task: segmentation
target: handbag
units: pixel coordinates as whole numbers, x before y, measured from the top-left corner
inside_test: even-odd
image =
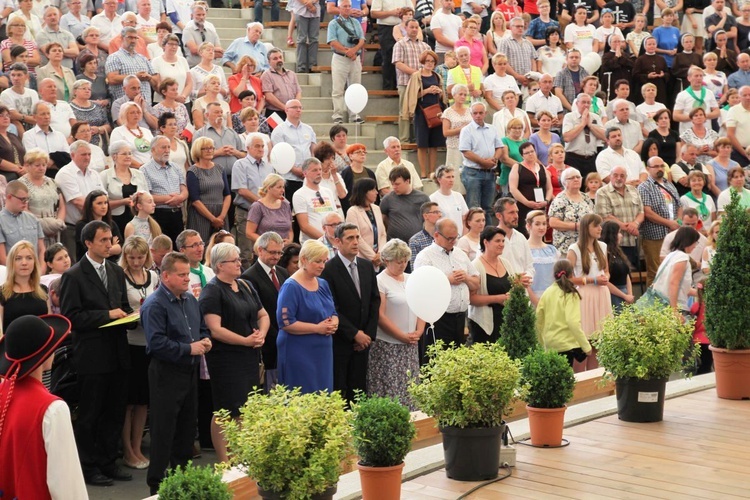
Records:
[[[425,118],[426,123],[429,128],[434,128],[442,126],[442,114],[443,110],[440,104],[434,104],[426,107],[420,106]]]
[[[262,349],[258,348],[259,356],[259,383],[262,387],[265,383],[265,367],[262,354]],[[239,279],[238,282],[243,284],[246,289],[258,306],[259,305],[262,309],[262,304],[259,297],[255,291],[245,280]]]
[[[657,273],[654,280],[641,297],[636,301],[634,305],[637,310],[644,310],[656,306],[670,306],[670,299],[663,293],[654,288],[654,283],[656,283],[663,272],[667,267],[667,261],[665,261]]]

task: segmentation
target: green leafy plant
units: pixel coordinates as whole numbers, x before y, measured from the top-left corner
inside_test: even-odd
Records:
[[[705,288],[705,325],[707,335],[713,346],[732,350],[741,349],[750,349],[750,316],[747,312],[747,294],[750,289],[750,215],[740,204],[740,198],[736,192],[731,192],[731,203],[725,209],[726,213],[722,221],[717,243],[717,251],[712,261],[711,270]]]
[[[161,500],[203,500],[209,498],[213,500],[232,500],[232,495],[227,485],[221,480],[221,474],[217,473],[212,466],[202,467],[195,467],[189,461],[185,469],[178,466],[169,472],[159,486],[158,495]]]
[[[511,359],[522,359],[538,346],[535,322],[535,312],[524,287],[521,283],[518,276],[512,278],[512,285],[508,299],[503,310],[503,322],[500,328],[500,343],[506,350]]]
[[[354,414],[353,427],[354,446],[359,457],[361,465],[377,467],[388,467],[401,464],[411,448],[411,442],[416,433],[409,409],[399,403],[397,399],[384,397],[373,396],[368,398],[361,397],[353,407]]]
[[[692,342],[693,322],[682,324],[670,306],[657,305],[640,310],[630,304],[622,309],[619,315],[607,318],[603,323],[601,329],[593,338],[592,344],[597,348],[597,357],[608,373],[615,378],[663,379],[680,369],[692,366],[699,353],[699,346]]]
[[[566,358],[554,351],[538,348],[524,358],[521,369],[522,399],[530,406],[536,408],[561,408],[572,398],[575,385],[575,379],[573,369],[568,363]]]
[[[229,465],[239,466],[265,490],[279,493],[290,500],[305,499],[337,484],[342,468],[342,462],[351,452],[351,414],[345,410],[345,402],[338,392],[302,394],[299,388],[291,390],[278,385],[269,395],[254,392],[240,409],[240,418],[232,419],[227,411],[217,412],[217,421],[222,428],[228,444]]]
[[[493,427],[502,424],[503,411],[508,411],[519,381],[519,369],[520,361],[512,360],[499,344],[475,344],[469,347],[464,346],[454,349],[443,349],[443,344],[440,342],[428,347],[428,363],[422,367],[419,379],[410,385],[409,391],[414,401],[421,410],[434,417],[440,426],[453,426],[461,428],[474,427]]]

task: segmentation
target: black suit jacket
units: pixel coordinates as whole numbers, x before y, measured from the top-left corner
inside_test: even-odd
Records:
[[[376,336],[379,316],[380,298],[375,270],[370,261],[357,257],[356,262],[360,282],[361,298],[357,293],[355,286],[348,269],[338,254],[327,262],[321,277],[328,282],[339,317],[339,327],[334,336],[334,347],[344,345],[352,347],[354,338],[358,331],[362,330],[374,340]]]
[[[247,280],[252,283],[260,298],[262,305],[267,312],[270,318],[270,325],[268,333],[262,349],[264,365],[268,369],[276,369],[277,363],[277,356],[276,341],[278,333],[278,325],[276,313],[277,307],[278,292],[273,284],[270,277],[265,271],[258,261],[242,274],[241,278]],[[276,273],[280,286],[289,278],[288,272],[280,266],[275,266]]]
[[[109,311],[118,308],[126,312],[132,312],[127,296],[124,271],[120,267],[105,258],[108,284],[106,290],[97,272],[87,258],[83,258],[63,274],[61,280],[61,312],[72,322],[73,359],[79,374],[109,373],[121,369],[130,369],[129,350],[125,325],[105,328],[98,328],[110,322]]]

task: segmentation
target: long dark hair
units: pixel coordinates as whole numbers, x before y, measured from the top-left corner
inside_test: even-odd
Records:
[[[107,199],[107,212],[101,220],[105,222],[111,227],[113,225],[111,213],[111,207],[107,193],[101,190],[94,190],[87,195],[84,202],[84,211],[82,219],[83,221],[88,222],[95,220],[93,212],[93,204],[96,198],[103,196]]]
[[[363,207],[365,202],[367,193],[372,190],[377,188],[376,181],[368,177],[366,178],[358,179],[353,185],[350,197],[350,202],[351,206],[358,206]]]
[[[580,298],[580,294],[571,280],[573,273],[573,267],[569,260],[565,259],[561,259],[556,261],[553,267],[553,275],[555,278],[555,282],[565,294],[576,294]]]
[[[611,268],[611,262],[618,260],[626,262],[630,266],[629,260],[628,259],[621,248],[618,244],[618,237],[620,230],[619,225],[612,221],[607,221],[602,224],[602,232],[599,240],[603,242],[607,245],[607,258]]]
[[[602,219],[598,214],[586,214],[581,219],[579,223],[579,236],[578,243],[581,256],[581,262],[583,274],[587,275],[591,268],[591,259],[588,248],[589,242],[593,240],[593,251],[600,270],[605,271],[607,263],[606,257],[597,240],[595,240],[589,232],[589,224],[601,225]]]

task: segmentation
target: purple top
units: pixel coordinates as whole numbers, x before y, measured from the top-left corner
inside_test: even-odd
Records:
[[[291,204],[284,199],[279,209],[273,209],[269,208],[260,202],[253,203],[247,215],[247,220],[257,224],[256,234],[262,234],[268,231],[274,231],[284,238],[288,237],[292,228]]]

